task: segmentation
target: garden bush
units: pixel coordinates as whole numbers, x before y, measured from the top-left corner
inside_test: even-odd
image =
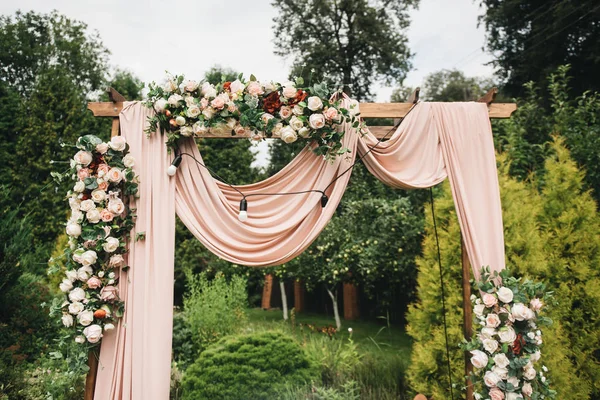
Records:
[[[289,385],[302,386],[318,379],[318,368],[301,347],[293,338],[278,332],[264,332],[244,335],[235,335],[226,337],[211,345],[202,352],[196,362],[187,369],[183,381],[183,400],[215,399],[268,399],[277,398],[276,393]]]

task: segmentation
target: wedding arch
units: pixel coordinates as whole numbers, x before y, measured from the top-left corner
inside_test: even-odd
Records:
[[[168,398],[170,376],[175,213],[206,247],[220,257],[235,263],[252,266],[279,265],[299,255],[318,235],[330,219],[343,195],[355,157],[359,155],[370,172],[387,185],[398,188],[429,188],[449,177],[462,235],[464,334],[469,339],[472,328],[469,278],[471,265],[477,280],[480,266],[489,265],[493,271],[505,268],[502,218],[494,148],[489,118],[508,118],[516,108],[515,103],[493,104],[497,91],[494,87],[479,102],[457,103],[418,103],[418,88],[407,103],[363,103],[359,105],[362,118],[405,118],[396,127],[373,127],[362,137],[354,132],[353,126],[345,125],[346,134],[342,140],[350,155],[329,161],[315,155],[307,148],[279,173],[259,183],[236,187],[215,180],[207,170],[193,160],[203,160],[193,138],[182,139],[179,152],[188,156],[177,161],[178,171],[172,178],[165,173],[174,158],[165,145],[165,136],[158,134],[145,137],[146,123],[155,112],[139,102],[128,102],[112,88],[108,90],[112,102],[87,104],[96,117],[113,117],[111,136],[123,135],[130,147],[129,151],[136,160],[136,172],[140,175],[139,198],[135,204],[137,219],[132,234],[143,233],[146,240],[129,240],[129,271],[120,273],[119,292],[126,305],[125,314],[115,330],[104,337],[99,358],[89,356],[90,371],[86,381],[85,400]],[[273,192],[307,191],[299,196],[270,196],[266,193]],[[251,217],[245,222],[237,220],[240,207]],[[251,134],[240,134],[229,138],[247,138]],[[205,133],[201,138],[224,137]],[[467,399],[473,399],[472,392],[467,392]],[[470,367],[466,356],[467,375]]]

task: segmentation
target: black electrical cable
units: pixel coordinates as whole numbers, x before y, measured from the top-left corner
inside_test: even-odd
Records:
[[[447,328],[446,315],[445,292],[445,288],[443,276],[443,272],[441,260],[441,254],[439,242],[439,238],[437,228],[435,213],[433,190],[434,189],[430,188],[430,193],[431,209],[438,256],[438,262],[440,275],[441,293],[442,302],[443,320],[445,340],[446,351],[448,371],[448,377],[451,396],[452,400],[454,400],[452,378],[452,373],[450,355],[448,335]]]

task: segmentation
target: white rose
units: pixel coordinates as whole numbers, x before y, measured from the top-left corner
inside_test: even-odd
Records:
[[[536,371],[532,366],[528,365],[524,367],[523,377],[528,380],[532,380],[534,379],[536,375]]]
[[[94,264],[97,260],[97,254],[94,250],[89,250],[82,253],[81,258],[81,263],[85,266],[89,266]]]
[[[539,350],[532,354],[531,354],[530,358],[531,362],[536,362],[540,360],[541,356],[541,352]]]
[[[226,120],[226,125],[229,129],[230,130],[234,130],[237,124],[237,122],[234,118],[230,118]]]
[[[77,278],[77,272],[74,270],[67,270],[66,273],[67,278],[72,281],[75,281]]]
[[[504,380],[508,379],[508,370],[507,368],[503,368],[496,366],[495,365],[492,369],[492,371],[502,379]]]
[[[80,193],[84,191],[85,189],[85,183],[82,181],[80,180],[76,182],[73,188],[74,191],[78,193]]]
[[[484,376],[484,382],[487,386],[491,388],[496,387],[497,383],[501,380],[500,377],[493,372],[491,371],[487,371]]]
[[[512,302],[513,298],[513,293],[510,289],[505,287],[501,287],[498,291],[497,293],[498,299],[504,303],[508,303]]]
[[[65,327],[69,327],[73,325],[73,317],[69,314],[63,314],[62,318],[61,319],[62,322]]]
[[[135,159],[131,154],[127,154],[124,158],[123,156],[123,164],[128,168],[132,168],[135,164]]]
[[[531,319],[535,318],[535,315],[531,309],[530,309],[522,303],[515,303],[511,309],[511,313],[515,320],[522,321]]]
[[[198,87],[199,86],[198,82],[197,82],[193,80],[188,80],[184,83],[184,87],[186,91],[191,92],[195,91]]]
[[[480,336],[483,338],[487,338],[491,339],[497,333],[495,329],[493,328],[485,327],[483,328],[482,328]]]
[[[297,89],[293,86],[292,85],[288,85],[283,88],[283,96],[289,99],[295,97],[297,93]]]
[[[196,105],[191,105],[186,111],[186,115],[190,118],[194,118],[198,117],[201,113],[201,109]]]
[[[83,266],[77,270],[77,278],[81,281],[87,281],[92,274],[93,274],[93,269],[89,266]]]
[[[527,383],[524,383],[522,389],[522,393],[526,396],[531,396],[533,392],[533,389],[530,383],[529,382],[525,382]]]
[[[291,118],[289,122],[290,127],[297,131],[301,129],[304,126],[302,121],[298,118],[295,116]]]
[[[107,143],[104,142],[97,145],[96,146],[96,151],[101,154],[105,154],[108,150],[109,147]]]
[[[310,129],[306,127],[302,127],[298,132],[298,135],[304,138],[307,138],[310,134]]]
[[[124,204],[121,199],[115,198],[117,199],[112,199],[108,202],[107,209],[112,213],[117,216],[122,214],[124,212],[125,208]]]
[[[531,309],[535,311],[538,311],[543,307],[543,303],[540,299],[536,298],[535,298],[530,301],[530,305]]]
[[[474,312],[477,316],[481,316],[483,313],[485,309],[485,305],[483,304],[478,304],[474,306]]]
[[[506,396],[505,400],[523,400],[522,396],[514,392],[508,392],[507,394],[506,392]]]
[[[193,126],[193,131],[195,135],[202,135],[207,133],[208,132],[208,128],[204,126],[203,122],[197,121]]]
[[[172,94],[168,99],[168,103],[173,106],[176,107],[180,104],[178,103],[183,100],[183,97],[181,95],[177,94]]]
[[[318,97],[316,96],[312,96],[308,98],[307,102],[307,106],[311,111],[315,111],[320,110],[323,106],[322,100]]]
[[[91,152],[80,150],[75,154],[74,158],[73,158],[76,163],[81,165],[83,166],[87,166],[92,162],[93,158],[93,156]]]
[[[78,209],[72,209],[71,212],[71,216],[69,220],[69,223],[78,223],[82,221],[83,219],[83,213]]]
[[[72,257],[73,260],[78,263],[82,263],[82,256],[85,251],[82,249],[78,249],[74,251]]]
[[[501,322],[501,321],[498,315],[493,313],[491,313],[486,316],[486,326],[488,327],[495,328],[499,326]]]
[[[166,99],[161,98],[154,102],[154,108],[156,112],[161,113],[165,110],[168,103]]]
[[[90,325],[93,321],[94,317],[93,315],[93,311],[89,310],[84,310],[86,311],[83,311],[77,315],[77,319],[80,325],[86,326]]]
[[[348,102],[348,110],[350,115],[353,116],[354,116],[360,112],[359,106],[359,102],[358,101],[353,99]]]
[[[214,115],[214,109],[211,107],[206,107],[202,112],[203,116],[207,119],[212,119]]]
[[[510,362],[506,355],[501,353],[494,356],[494,361],[495,365],[501,368],[506,368],[509,364]]]
[[[272,136],[275,137],[280,137],[281,131],[283,129],[283,125],[282,123],[278,123],[273,127],[272,132]]]
[[[116,136],[112,137],[109,143],[110,148],[116,151],[124,151],[126,147],[127,144],[125,138],[122,136]]]
[[[499,344],[496,340],[492,339],[484,339],[482,342],[483,345],[486,351],[488,351],[490,354],[495,353],[499,346]]]
[[[289,143],[295,142],[297,140],[297,136],[295,131],[289,126],[285,126],[281,131],[281,138],[284,142]]]
[[[76,315],[80,313],[84,310],[84,305],[80,302],[72,302],[74,303],[70,303],[68,307],[68,312],[71,314]]]
[[[100,189],[97,189],[91,192],[91,198],[94,202],[99,203],[105,200],[106,196],[106,192],[105,191]]]
[[[185,137],[190,137],[194,134],[193,129],[191,126],[184,126],[180,128],[180,134]]]
[[[171,75],[167,75],[164,80],[162,86],[163,90],[166,92],[172,92],[177,89],[177,86]]]
[[[85,291],[81,288],[77,287],[77,288],[72,289],[68,296],[71,301],[74,302],[80,302],[84,300],[86,296],[85,295]]]
[[[85,343],[85,337],[80,335],[75,337],[75,342],[81,344]]]
[[[71,197],[67,200],[69,201],[69,205],[72,210],[79,210],[80,208],[80,200],[74,197]]]
[[[324,127],[325,123],[325,118],[323,114],[318,113],[316,114],[312,114],[309,118],[309,125],[314,129],[320,129]]]
[[[115,329],[115,328],[114,324],[110,323],[104,325],[104,331],[111,331]]]
[[[264,84],[264,89],[266,94],[273,92],[275,89],[275,87],[273,83],[271,82],[267,82],[269,83]]]
[[[81,227],[79,224],[75,223],[68,223],[66,227],[66,231],[67,235],[74,237],[78,237],[81,233]]]
[[[510,376],[507,380],[508,383],[510,383],[516,388],[518,387],[520,382],[518,378],[515,376],[511,377]]]
[[[80,205],[80,210],[84,212],[86,212],[90,210],[95,208],[96,206],[93,200],[89,199],[82,201]]]
[[[481,369],[487,366],[488,362],[488,356],[483,352],[478,350],[474,350],[470,352],[472,355],[471,359],[470,359],[473,366],[478,369]]]
[[[61,283],[59,285],[60,290],[65,293],[72,289],[73,288],[73,284],[71,280],[69,279],[63,279]]]
[[[236,93],[241,91],[244,90],[245,86],[240,80],[236,79],[235,81],[231,82],[230,89],[232,93]]]
[[[92,209],[86,213],[86,217],[89,222],[95,224],[99,222],[100,220],[100,213],[98,209],[96,208],[94,208]]]
[[[295,115],[302,115],[304,111],[304,107],[301,106],[297,104],[297,105],[294,106],[292,110]]]
[[[123,174],[121,170],[121,169],[115,167],[110,169],[107,174],[107,179],[112,182],[116,183],[120,183],[123,178]]]
[[[102,336],[102,327],[99,325],[95,324],[87,327],[83,330],[83,333],[89,343],[95,343],[99,342]]]
[[[108,237],[107,239],[106,237],[106,242],[104,243],[103,248],[105,251],[110,253],[116,251],[119,247],[119,240],[116,238],[112,237]]]
[[[508,343],[513,344],[516,339],[516,334],[513,328],[511,327],[504,327],[499,330],[498,334],[501,343]]]

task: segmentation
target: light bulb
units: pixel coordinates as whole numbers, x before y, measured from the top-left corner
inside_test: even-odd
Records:
[[[243,222],[247,221],[248,217],[247,211],[240,211],[238,217],[239,221]]]
[[[173,176],[175,175],[177,171],[177,167],[173,166],[175,165],[170,165],[167,170],[167,175],[169,176]]]

